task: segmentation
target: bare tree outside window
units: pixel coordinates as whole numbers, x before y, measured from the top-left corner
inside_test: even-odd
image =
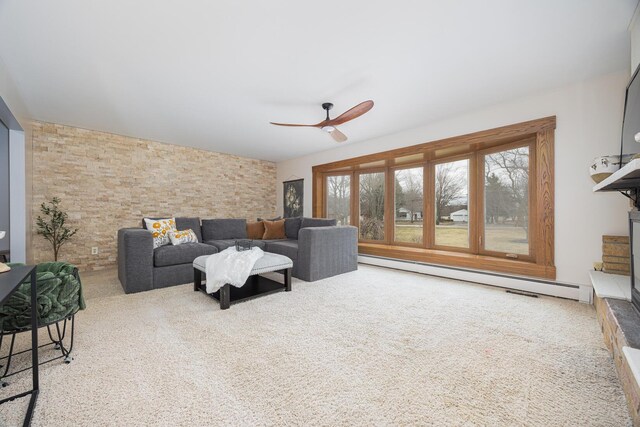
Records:
[[[423,239],[423,221],[424,199],[423,184],[424,182],[422,166],[416,168],[395,170],[395,219],[394,223],[395,229],[395,241],[413,243],[422,243]]]
[[[384,206],[385,184],[385,172],[376,172],[374,173],[364,173],[359,175],[359,199],[360,221],[359,225],[360,231],[360,238],[367,240],[384,240]]]
[[[484,248],[488,250],[516,254],[529,254],[529,147],[526,146],[485,155],[485,206],[484,219],[485,225]]]
[[[350,195],[351,175],[343,175],[341,176],[331,176],[327,177],[327,217],[336,219],[338,225],[350,225]]]
[[[452,162],[437,164],[435,170],[435,241],[436,245],[469,248],[469,213],[468,209],[469,179],[469,160],[465,159]]]

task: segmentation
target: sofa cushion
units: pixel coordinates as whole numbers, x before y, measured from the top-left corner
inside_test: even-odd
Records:
[[[247,238],[250,239],[262,239],[265,230],[263,221],[259,221],[257,222],[248,222],[246,228],[247,226]]]
[[[298,241],[294,239],[286,239],[288,240],[283,240],[268,242],[266,244],[266,251],[286,256],[295,261],[298,255]]]
[[[284,220],[272,221],[264,220],[263,222],[265,227],[265,231],[262,239],[286,239],[285,228],[285,220]]]
[[[323,227],[328,226],[337,226],[337,219],[315,218],[302,217],[301,228]]]
[[[246,220],[244,219],[202,219],[202,236],[204,241],[215,240],[238,239],[247,239]]]
[[[205,244],[213,246],[220,252],[227,248],[235,245],[236,239],[211,239],[213,240],[208,240],[204,242]]]
[[[157,267],[191,263],[197,256],[214,254],[218,252],[218,249],[214,246],[201,243],[187,243],[176,246],[172,245],[162,246],[154,249],[154,265]]]
[[[192,229],[196,235],[199,242],[203,241],[202,237],[201,228],[200,217],[176,217],[175,220],[176,230],[183,230]],[[145,217],[148,219],[155,220],[159,220],[164,218],[168,218],[169,216],[163,217]],[[144,217],[142,220],[142,227],[146,229],[147,227]]]
[[[218,253],[226,249],[235,245],[237,239],[225,239],[223,240],[209,240],[205,242],[205,244],[214,246],[218,249]],[[252,240],[252,245],[260,248],[264,250],[266,243],[260,240]]]
[[[199,217],[176,217],[175,220],[176,226],[178,230],[184,230],[191,229],[195,233],[197,238],[198,238],[198,242],[202,243],[203,242],[201,230],[201,225]]]
[[[147,229],[147,224],[145,220],[146,219],[154,220],[158,220],[171,217],[170,215],[165,215],[167,216],[157,217],[143,217],[142,220],[142,228]]]
[[[299,230],[301,226],[302,217],[294,217],[290,218],[285,218],[285,234],[288,239],[297,239]]]
[[[185,229],[187,230],[172,231],[168,233],[172,245],[179,246],[177,245],[188,243],[199,243],[198,239],[196,235],[192,229]]]
[[[152,234],[153,238],[153,245],[154,249],[165,245],[169,245],[171,242],[169,238],[169,233],[176,230],[175,218],[168,218],[158,219],[144,218],[143,220],[145,223],[145,228]]]

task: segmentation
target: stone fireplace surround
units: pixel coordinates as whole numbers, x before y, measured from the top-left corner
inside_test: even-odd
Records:
[[[640,315],[633,307],[631,301],[630,286],[622,286],[630,280],[628,276],[595,272],[590,273],[594,289],[594,305],[596,310],[597,318],[602,330],[604,341],[614,361],[619,379],[625,394],[629,411],[635,425],[640,425]]]

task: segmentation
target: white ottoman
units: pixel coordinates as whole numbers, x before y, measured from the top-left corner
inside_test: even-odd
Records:
[[[220,308],[224,310],[229,308],[231,303],[235,303],[240,302],[260,296],[269,294],[283,290],[287,292],[291,291],[291,271],[293,264],[291,259],[282,255],[268,252],[264,252],[264,256],[257,260],[245,284],[241,287],[237,287],[226,284],[218,291],[210,295],[219,300]],[[211,255],[199,256],[193,261],[194,275],[194,291],[201,290],[206,293],[206,287],[202,283],[202,276],[206,271],[206,260]],[[261,276],[259,274],[268,272],[277,272],[284,275],[284,285]]]

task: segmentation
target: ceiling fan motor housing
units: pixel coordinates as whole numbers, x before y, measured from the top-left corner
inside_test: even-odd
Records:
[[[333,107],[333,104],[331,103],[323,103],[322,106],[322,108],[326,110],[326,119],[327,121],[330,120],[329,113],[329,109],[330,111]]]

